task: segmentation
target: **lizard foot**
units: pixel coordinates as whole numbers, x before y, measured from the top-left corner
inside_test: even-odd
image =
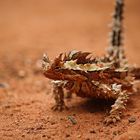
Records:
[[[113,115],[115,114],[111,115],[105,118],[104,123],[104,124],[108,125],[114,123],[114,125],[117,121],[121,121],[119,120],[121,119],[119,115]]]
[[[68,110],[68,107],[64,104],[57,104],[55,105],[51,108],[52,110],[57,111],[58,110],[59,111]]]

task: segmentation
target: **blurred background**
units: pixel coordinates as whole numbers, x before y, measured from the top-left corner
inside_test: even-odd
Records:
[[[23,56],[27,58],[31,58],[40,59],[43,53],[47,53],[52,58],[59,54],[59,53],[75,49],[85,51],[91,51],[97,55],[102,55],[105,51],[105,49],[108,45],[108,33],[110,30],[108,26],[111,21],[111,15],[114,9],[114,4],[115,0],[50,0],[0,0],[0,58],[2,62],[6,54],[9,59],[15,61],[20,60],[20,57]],[[125,9],[124,18],[125,16],[124,25],[125,32],[124,37],[125,37],[124,44],[128,58],[131,63],[135,63],[140,64],[140,59],[139,55],[140,51],[139,43],[140,29],[139,27],[140,23],[140,7],[139,9],[140,1],[138,0],[125,0]]]

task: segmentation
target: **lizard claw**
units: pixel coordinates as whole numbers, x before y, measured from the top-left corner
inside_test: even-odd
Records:
[[[54,105],[51,109],[55,111],[58,111],[56,110],[61,111],[62,111],[66,109],[67,111],[68,109],[68,107],[64,104],[56,104],[58,105]]]
[[[117,123],[116,122],[121,120],[119,119],[121,119],[119,115],[111,115],[107,117],[106,117],[104,121],[104,124],[108,125],[113,123]]]

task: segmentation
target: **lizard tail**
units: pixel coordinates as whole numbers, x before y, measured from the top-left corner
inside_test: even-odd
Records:
[[[115,5],[115,10],[112,17],[113,17],[112,23],[111,25],[111,29],[112,29],[109,35],[109,47],[107,52],[107,56],[110,62],[111,61],[115,61],[113,62],[117,64],[116,65],[117,67],[121,67],[122,64],[123,66],[125,62],[126,64],[126,60],[123,47],[122,46],[123,36],[122,38],[123,30],[123,22],[124,16],[123,18],[124,8],[124,0],[116,0]]]

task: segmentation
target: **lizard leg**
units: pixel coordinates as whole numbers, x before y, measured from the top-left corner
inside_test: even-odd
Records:
[[[107,125],[111,123],[115,123],[121,119],[120,117],[121,117],[122,110],[125,109],[126,103],[127,102],[129,98],[127,92],[125,91],[121,92],[120,92],[117,99],[116,99],[115,103],[111,106],[112,108],[110,112],[110,115],[109,116],[105,118],[104,122],[106,123],[104,124],[108,124]]]
[[[65,105],[64,100],[64,96],[63,85],[55,83],[53,85],[53,91],[55,102],[55,104],[52,108],[52,110],[57,110],[61,111],[65,109],[67,109],[67,107]]]
[[[65,97],[67,99],[71,99],[72,97],[72,95],[70,91],[67,91]]]

